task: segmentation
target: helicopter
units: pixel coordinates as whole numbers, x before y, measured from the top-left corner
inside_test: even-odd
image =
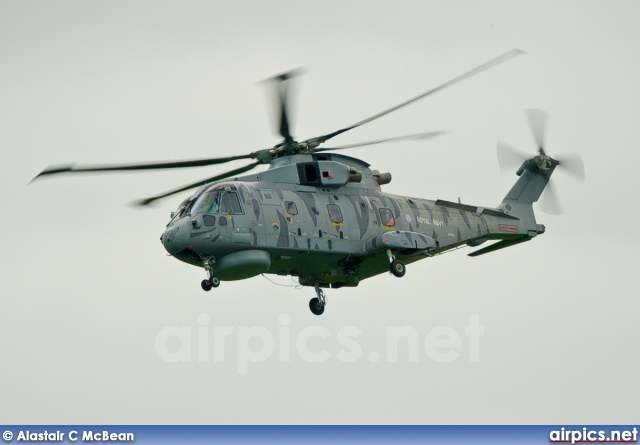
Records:
[[[299,142],[292,135],[288,111],[289,81],[298,73],[290,71],[271,78],[277,87],[279,132],[283,140],[275,146],[240,155],[192,160],[135,164],[119,164],[79,166],[68,164],[48,167],[33,179],[54,175],[97,172],[137,171],[207,166],[251,158],[250,164],[135,202],[138,206],[146,206],[166,197],[196,188],[195,192],[179,204],[160,239],[167,252],[176,259],[204,269],[207,277],[200,283],[204,292],[219,287],[222,281],[242,280],[262,274],[272,274],[296,277],[300,285],[314,288],[317,295],[308,302],[312,314],[322,315],[327,304],[326,288],[356,287],[363,280],[388,271],[399,279],[405,275],[407,265],[463,246],[476,247],[488,241],[495,242],[468,255],[474,257],[529,241],[545,232],[545,226],[537,223],[532,204],[537,202],[556,167],[563,166],[583,180],[584,168],[580,157],[556,159],[546,154],[545,145],[547,114],[539,110],[527,110],[538,151],[534,157],[523,155],[504,143],[498,142],[499,166],[506,168],[519,165],[517,181],[497,207],[479,206],[395,195],[383,192],[381,186],[391,183],[391,174],[373,169],[367,162],[335,152],[356,147],[414,139],[427,139],[443,134],[438,131],[332,147],[320,147],[327,141],[522,54],[521,50],[511,50],[407,101],[344,128]],[[241,175],[264,163],[270,168],[257,174]]]

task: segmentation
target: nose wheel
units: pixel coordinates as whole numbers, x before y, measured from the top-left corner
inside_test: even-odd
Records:
[[[324,312],[327,301],[326,295],[324,293],[316,283],[315,288],[317,296],[316,298],[312,298],[309,303],[309,307],[311,311],[314,315],[320,315]]]
[[[201,286],[203,290],[208,292],[213,288],[219,287],[220,283],[220,278],[213,276],[213,270],[212,266],[215,262],[215,258],[210,257],[208,258],[203,258],[204,268],[209,278],[201,281]]]

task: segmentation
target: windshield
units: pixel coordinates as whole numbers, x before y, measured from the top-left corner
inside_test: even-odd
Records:
[[[173,216],[168,225],[170,225],[181,218],[184,214],[188,204],[189,204],[189,200],[181,204],[175,212],[173,212]]]
[[[218,213],[219,208],[220,196],[220,191],[210,191],[202,194],[198,197],[191,209],[191,215],[195,215],[201,213]]]

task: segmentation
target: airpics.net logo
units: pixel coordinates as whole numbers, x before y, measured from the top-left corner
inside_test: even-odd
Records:
[[[374,363],[384,360],[388,363],[403,361],[412,362],[427,360],[439,363],[448,363],[465,359],[477,363],[480,359],[480,339],[485,333],[478,315],[469,315],[466,326],[457,329],[449,326],[436,326],[424,333],[411,326],[387,327],[383,334],[384,339],[376,343],[379,348],[363,348],[364,338],[363,331],[355,326],[345,326],[333,331],[324,326],[310,326],[297,330],[291,329],[291,317],[287,314],[281,314],[278,319],[278,326],[270,329],[263,326],[211,326],[208,314],[199,314],[196,321],[197,326],[166,326],[159,330],[155,338],[155,351],[161,360],[171,363],[183,362],[224,363],[233,360],[237,362],[237,373],[247,375],[250,366],[276,360],[281,363],[291,362],[293,357],[308,363],[322,363],[333,359],[343,363],[352,363],[364,360]]]
[[[625,429],[612,429],[611,427],[604,429],[599,429],[584,427],[580,429],[576,429],[561,427],[562,428],[550,431],[549,436],[549,443],[569,443],[573,444],[584,443],[638,443],[638,430],[636,427]]]

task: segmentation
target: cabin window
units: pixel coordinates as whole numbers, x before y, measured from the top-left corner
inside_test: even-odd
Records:
[[[286,201],[285,204],[286,212],[291,215],[296,215],[298,214],[298,210],[296,205],[295,203],[290,201]]]
[[[331,222],[336,223],[341,223],[343,222],[343,218],[341,210],[339,206],[334,204],[328,204],[327,207],[328,212]]]
[[[225,192],[222,197],[220,205],[220,213],[227,214],[239,214],[243,213],[241,206],[239,201],[237,192]]]
[[[394,216],[392,210],[387,208],[380,208],[379,212],[381,217],[382,223],[385,226],[394,226],[395,224]]]
[[[212,215],[203,215],[203,221],[205,226],[215,226],[216,224],[216,217]]]

